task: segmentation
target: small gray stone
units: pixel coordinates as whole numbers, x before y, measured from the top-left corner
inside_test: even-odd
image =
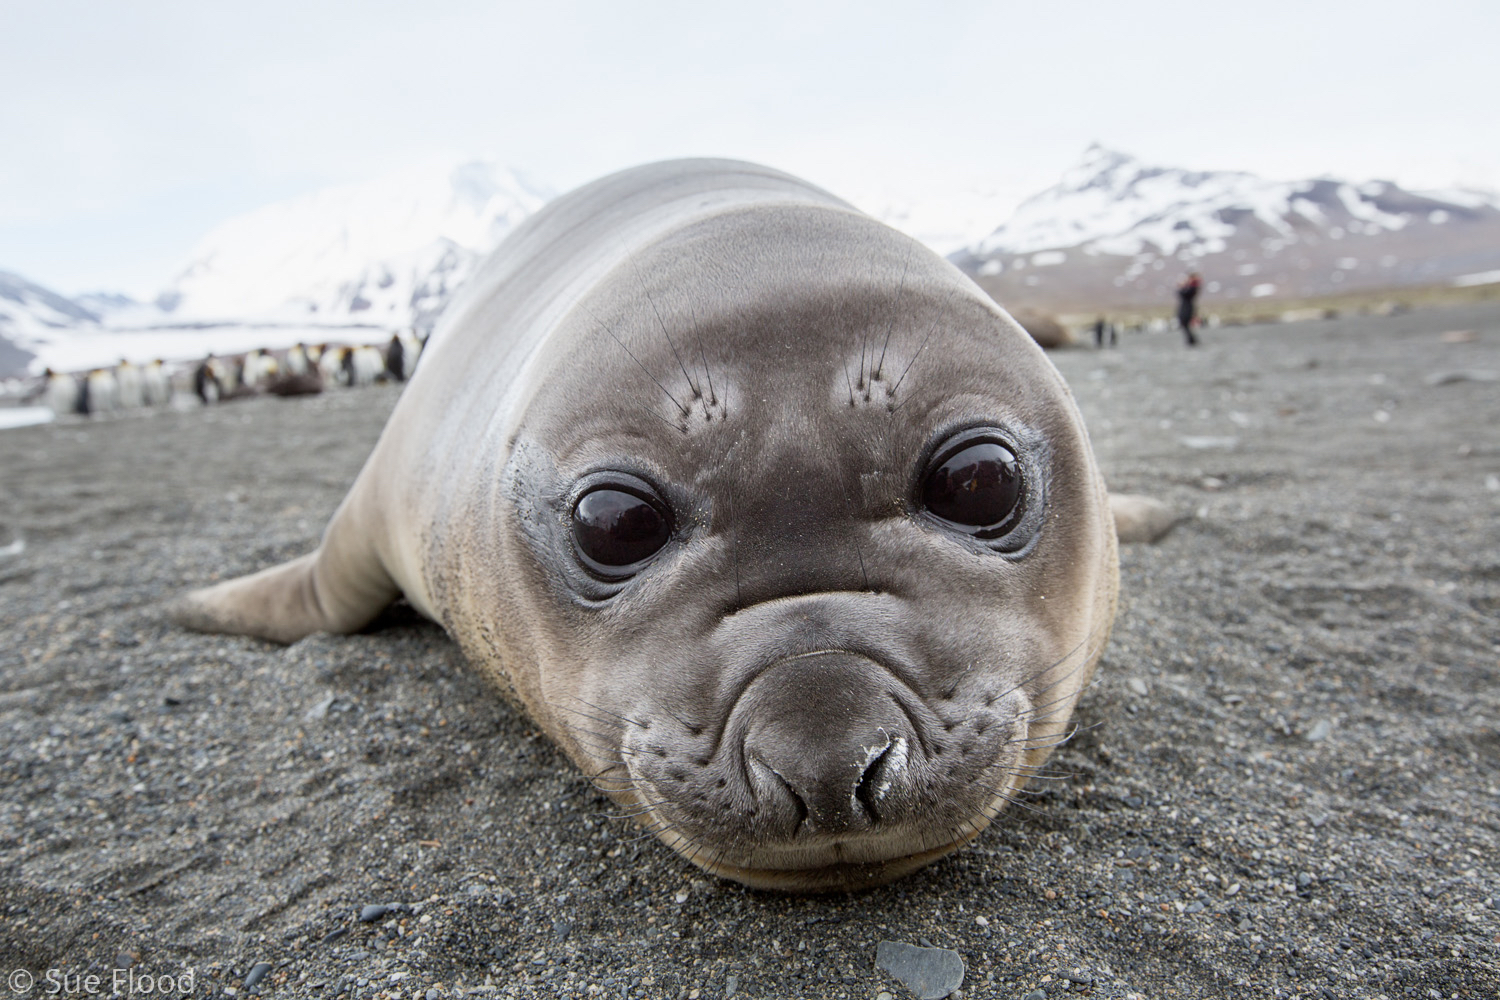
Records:
[[[726,999],[734,997],[736,995],[739,983],[739,978],[735,975],[731,974],[726,977],[724,995]]]
[[[325,719],[331,706],[332,706],[335,700],[335,696],[328,695],[309,708],[304,715],[305,721],[316,721]]]
[[[962,958],[956,951],[942,948],[926,948],[899,942],[881,941],[877,944],[876,966],[900,980],[921,1000],[944,1000],[963,985],[965,966]]]
[[[389,906],[381,904],[371,904],[362,908],[359,917],[360,922],[372,922],[386,915],[390,910]]]
[[[1231,450],[1237,447],[1240,439],[1236,436],[1181,436],[1178,440],[1183,446],[1197,450],[1210,450],[1214,449]]]
[[[1436,372],[1428,375],[1425,379],[1426,384],[1430,386],[1437,386],[1462,382],[1495,382],[1500,381],[1500,371],[1481,369]]]
[[[1332,724],[1327,718],[1320,719],[1308,730],[1304,734],[1303,738],[1308,742],[1320,742],[1328,738],[1332,730]]]
[[[243,986],[248,989],[255,986],[260,983],[271,970],[273,966],[268,962],[261,962],[254,965],[249,971],[244,980]]]
[[[1145,696],[1148,692],[1148,688],[1143,679],[1132,677],[1127,680],[1127,687],[1135,694],[1139,696]]]
[[[1023,1000],[1047,1000],[1048,994],[1044,989],[1038,988],[1025,995]]]

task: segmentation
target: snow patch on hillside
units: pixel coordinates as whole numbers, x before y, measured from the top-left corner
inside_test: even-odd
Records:
[[[552,193],[511,170],[489,163],[474,162],[457,166],[432,164],[400,171],[366,183],[327,189],[235,217],[209,233],[191,255],[189,263],[157,300],[174,321],[252,320],[336,325],[350,322],[390,327],[429,326],[478,261]]]
[[[978,258],[1081,247],[1088,253],[1133,256],[1143,253],[1197,256],[1220,253],[1241,228],[1253,221],[1267,237],[1289,243],[1297,241],[1298,220],[1340,239],[1347,231],[1365,234],[1403,229],[1415,213],[1444,212],[1443,219],[1455,211],[1500,207],[1494,197],[1475,192],[1412,193],[1382,181],[1353,184],[1330,179],[1291,182],[1269,181],[1244,172],[1204,172],[1149,166],[1131,156],[1095,145],[1056,185],[1024,201],[1008,221],[968,251]]]

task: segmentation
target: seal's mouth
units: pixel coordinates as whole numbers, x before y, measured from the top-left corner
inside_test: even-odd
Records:
[[[646,808],[642,818],[662,839],[706,870],[748,885],[797,891],[836,891],[878,884],[920,867],[970,841],[984,829],[1020,783],[1018,764],[1024,742],[1026,698],[1019,691],[1004,699],[954,699],[932,704],[876,659],[845,650],[824,650],[788,656],[757,672],[736,698],[720,733],[691,749],[669,746],[657,726],[633,728],[621,754],[635,801]]]
[[[938,844],[887,857],[859,860],[840,858],[847,845],[836,841],[815,852],[801,851],[795,863],[777,864],[771,858],[736,862],[710,846],[694,841],[678,830],[653,824],[659,837],[669,846],[709,873],[758,889],[803,893],[849,892],[879,886],[903,877],[969,844],[981,835],[1021,784],[1016,780],[1009,790],[995,795],[990,805],[964,820],[956,834]],[[820,863],[815,856],[824,855]]]

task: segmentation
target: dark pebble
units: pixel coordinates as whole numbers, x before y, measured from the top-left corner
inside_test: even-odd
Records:
[[[381,904],[371,904],[366,906],[360,911],[359,918],[360,922],[368,923],[379,919],[389,913],[391,909],[389,906]]]
[[[347,928],[339,928],[330,932],[321,939],[319,944],[328,944],[341,938],[347,935],[348,931]]]
[[[1124,799],[1124,803],[1131,808],[1141,808],[1144,804],[1144,799],[1138,796],[1129,796]]]
[[[265,962],[261,962],[254,965],[249,971],[244,980],[243,984],[245,988],[249,988],[259,984],[272,969],[271,963]]]
[[[1047,1000],[1048,994],[1044,989],[1039,988],[1029,993],[1024,996],[1023,1000]]]

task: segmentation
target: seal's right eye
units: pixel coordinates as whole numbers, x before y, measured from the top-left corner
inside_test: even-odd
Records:
[[[608,580],[621,580],[633,575],[668,542],[671,532],[671,522],[664,505],[630,491],[608,486],[590,490],[578,500],[573,511],[572,526],[573,541],[581,562],[591,571]]]
[[[1005,535],[1015,526],[1022,511],[1023,483],[1016,455],[1009,446],[986,434],[962,436],[939,452],[928,467],[921,488],[921,503],[932,514],[954,528],[979,538],[990,539]]]

